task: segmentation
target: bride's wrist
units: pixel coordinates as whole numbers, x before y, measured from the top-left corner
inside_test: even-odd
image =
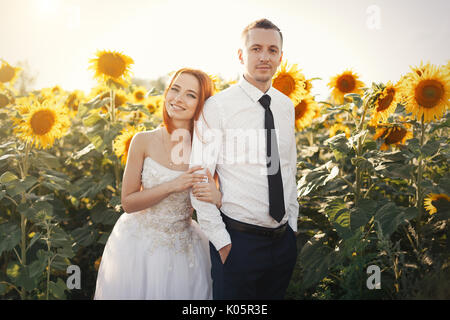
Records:
[[[174,186],[173,181],[167,181],[165,185],[166,189],[166,193],[169,195],[175,192],[175,184]]]

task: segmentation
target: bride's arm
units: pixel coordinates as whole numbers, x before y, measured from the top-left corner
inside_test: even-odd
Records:
[[[175,179],[161,184],[152,188],[141,190],[141,177],[144,160],[144,151],[142,146],[149,144],[144,140],[145,136],[141,133],[137,133],[132,139],[130,143],[127,161],[123,177],[122,186],[121,204],[125,212],[130,213],[146,209],[158,203],[171,194],[175,192],[179,192],[192,187],[193,183],[204,180],[204,175],[197,174],[193,173],[201,168],[199,167],[192,168]]]

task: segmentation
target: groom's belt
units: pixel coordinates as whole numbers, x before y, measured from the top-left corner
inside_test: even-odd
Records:
[[[233,219],[227,216],[222,213],[221,215],[226,226],[231,229],[237,231],[259,235],[272,238],[278,238],[284,235],[287,227],[288,222],[276,228],[271,228],[263,227],[242,222]]]

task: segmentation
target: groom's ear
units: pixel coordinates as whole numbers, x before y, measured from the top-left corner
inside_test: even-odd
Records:
[[[238,50],[238,57],[240,61],[241,64],[244,64],[243,57],[243,51],[240,47]]]
[[[280,63],[281,63],[283,56],[283,51],[281,51],[279,62]]]

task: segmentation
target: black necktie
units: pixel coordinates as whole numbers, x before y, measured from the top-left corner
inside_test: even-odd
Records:
[[[269,211],[271,216],[278,222],[280,222],[285,214],[285,209],[283,187],[280,164],[279,154],[273,116],[270,106],[271,98],[269,95],[265,94],[259,100],[260,104],[264,107],[265,111],[266,146],[267,167],[268,173],[267,171],[269,195]]]

